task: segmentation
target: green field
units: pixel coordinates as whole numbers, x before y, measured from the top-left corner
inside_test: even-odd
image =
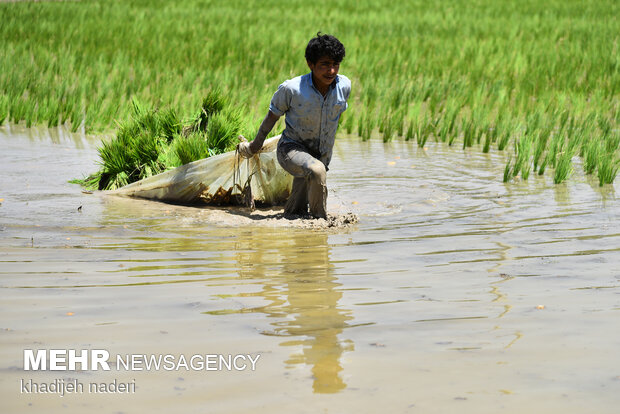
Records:
[[[341,128],[365,139],[408,139],[423,147],[429,139],[487,151],[505,150],[511,154],[503,180],[527,179],[530,174],[552,174],[557,184],[570,177],[574,157],[580,156],[585,173],[597,175],[601,185],[613,182],[619,167],[620,76],[619,27],[620,3],[615,0],[589,2],[572,0],[526,1],[493,0],[417,1],[398,2],[341,0],[327,3],[300,1],[105,1],[0,3],[0,122],[24,122],[28,125],[64,123],[91,132],[116,130],[115,121],[124,122],[130,118],[134,98],[149,108],[174,110],[182,120],[192,118],[211,89],[218,88],[241,113],[241,131],[251,136],[266,113],[271,96],[281,81],[308,71],[303,56],[306,43],[318,30],[338,36],[348,50],[340,71],[354,82],[349,110],[343,115]]]

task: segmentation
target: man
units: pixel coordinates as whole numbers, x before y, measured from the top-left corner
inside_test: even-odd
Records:
[[[331,159],[335,136],[340,116],[346,109],[351,87],[350,79],[338,74],[340,64],[345,56],[345,48],[338,39],[330,35],[323,35],[319,32],[315,38],[311,39],[306,48],[305,57],[311,73],[288,80],[281,84],[273,96],[267,115],[263,121],[255,138],[251,143],[244,140],[238,146],[239,153],[248,159],[260,150],[266,137],[281,116],[285,114],[285,128],[278,143],[277,152],[278,161],[284,170],[294,176],[291,194],[285,206],[285,216],[308,215],[308,210],[313,217],[327,219],[326,204],[327,197],[326,174]]]

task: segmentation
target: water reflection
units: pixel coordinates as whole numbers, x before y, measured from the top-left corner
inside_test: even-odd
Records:
[[[286,362],[291,367],[297,364],[310,364],[313,375],[313,391],[317,393],[335,393],[347,387],[341,376],[342,367],[341,360],[343,352],[353,350],[353,343],[349,341],[341,341],[339,336],[352,318],[350,310],[343,309],[337,305],[342,296],[341,285],[333,274],[334,265],[330,262],[330,247],[328,243],[328,235],[320,232],[291,232],[285,238],[282,231],[269,233],[256,229],[251,250],[237,245],[240,278],[265,278],[263,290],[253,295],[264,298],[268,304],[252,310],[276,319],[271,323],[272,329],[262,332],[262,334],[287,337],[280,345],[295,348]]]

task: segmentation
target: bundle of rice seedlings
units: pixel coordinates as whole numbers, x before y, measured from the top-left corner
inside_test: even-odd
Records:
[[[206,134],[208,146],[217,154],[225,152],[234,149],[238,141],[237,137],[241,131],[242,125],[242,120],[240,112],[229,110],[229,111],[217,113],[210,120],[207,127]]]
[[[90,188],[97,188],[101,190],[111,190],[178,166],[228,151],[233,150],[238,142],[237,137],[246,124],[241,111],[228,106],[222,94],[217,90],[213,90],[205,98],[198,113],[191,119],[189,124],[184,127],[173,109],[147,109],[134,99],[132,103],[132,115],[129,121],[118,124],[118,131],[115,138],[102,144],[99,150],[101,170],[85,179],[74,181]]]
[[[209,147],[203,133],[197,132],[193,132],[188,136],[175,140],[174,151],[179,160],[181,165],[185,164],[210,156]]]
[[[219,89],[212,89],[203,100],[199,111],[191,122],[188,133],[199,131],[206,131],[209,121],[212,116],[221,112],[226,107],[227,103],[226,99]]]
[[[111,140],[103,142],[102,146],[98,149],[101,160],[101,168],[99,172],[79,182],[89,188],[95,187],[101,190],[116,189],[128,184],[164,171],[171,166],[166,163],[166,159],[162,159],[161,154],[166,152],[168,146],[181,131],[181,124],[174,109],[158,110],[146,109],[135,99],[132,103],[132,116],[129,121],[118,124],[117,136]]]

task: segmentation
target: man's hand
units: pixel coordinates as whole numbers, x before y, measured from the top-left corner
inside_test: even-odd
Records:
[[[243,135],[239,135],[238,138],[241,142],[237,146],[238,153],[245,158],[250,158],[261,150],[266,137],[273,128],[279,117],[270,111],[268,112],[260,127],[254,140],[250,144]]]
[[[240,135],[239,134],[238,138],[241,142],[237,145],[237,150],[240,155],[245,158],[250,158],[254,155],[254,151],[252,151],[252,149],[249,142],[248,142],[244,136]]]

